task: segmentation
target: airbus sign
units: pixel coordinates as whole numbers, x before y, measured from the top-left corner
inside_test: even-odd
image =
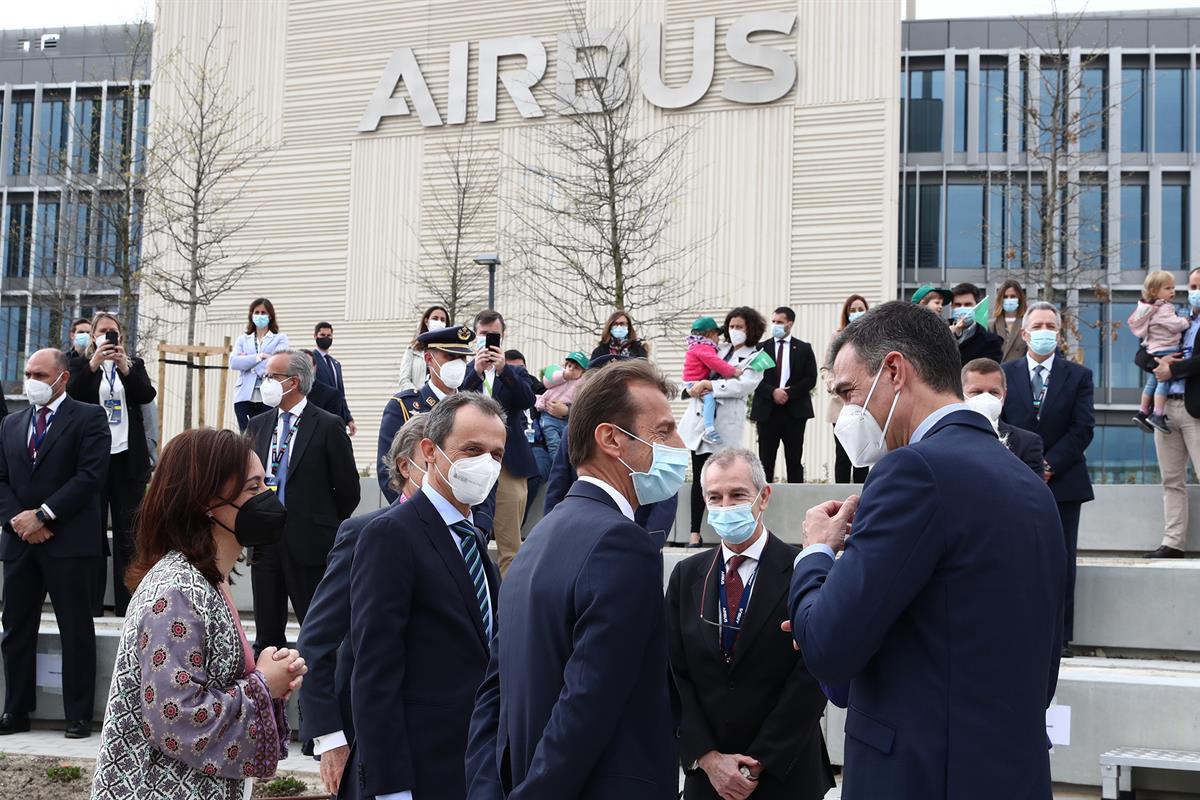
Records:
[[[403,117],[412,113],[404,96],[394,96],[401,83],[423,127],[466,124],[467,120],[470,41],[459,41],[449,45],[449,94],[443,119],[411,47],[400,47],[393,52],[356,129],[360,132],[374,132],[385,117]],[[558,34],[553,96],[558,114],[568,115],[598,111],[598,97],[578,94],[578,82],[588,80],[605,84],[606,97],[617,106],[627,101],[631,92],[628,38],[620,31],[606,27]],[[532,91],[544,79],[548,63],[545,44],[531,35],[484,39],[478,43],[477,123],[494,122],[497,118],[498,84],[502,86],[523,119],[542,118],[546,114]],[[731,25],[725,37],[724,49],[735,62],[770,72],[766,81],[724,80],[720,97],[739,104],[764,104],[783,98],[794,86],[797,75],[796,61],[782,49],[750,41],[753,34],[764,32],[790,35],[796,23],[796,11],[768,11],[745,14]],[[662,23],[649,23],[642,28],[643,57],[640,78],[641,93],[648,102],[662,109],[683,109],[700,101],[710,90],[714,79],[716,50],[716,17],[706,17],[693,20],[691,77],[684,86],[668,87],[662,77],[664,35]],[[501,71],[501,58],[523,57],[524,68]],[[581,61],[581,50],[590,53]]]

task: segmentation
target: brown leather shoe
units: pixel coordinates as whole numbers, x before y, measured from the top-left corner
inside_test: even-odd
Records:
[[[1163,545],[1152,552],[1144,555],[1143,558],[1148,559],[1175,558],[1185,558],[1184,552],[1175,548]]]

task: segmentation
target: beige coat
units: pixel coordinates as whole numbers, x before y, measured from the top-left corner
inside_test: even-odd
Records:
[[[1001,363],[1025,357],[1027,350],[1027,345],[1022,335],[1022,317],[1018,316],[1010,330],[1003,315],[993,319],[989,326],[990,331],[1004,338]]]

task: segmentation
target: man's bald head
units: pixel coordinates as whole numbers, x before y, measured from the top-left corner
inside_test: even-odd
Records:
[[[52,398],[56,398],[64,392],[69,377],[67,356],[62,351],[51,348],[45,348],[37,351],[30,355],[26,363],[24,378],[41,381],[52,386],[54,390]]]

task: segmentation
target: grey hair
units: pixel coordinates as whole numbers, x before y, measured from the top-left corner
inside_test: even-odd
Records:
[[[315,369],[312,358],[309,354],[299,350],[288,349],[281,354],[287,355],[288,363],[287,375],[298,378],[300,395],[307,396],[311,390],[315,377]]]
[[[711,466],[729,467],[738,462],[744,463],[749,470],[751,482],[756,491],[760,492],[767,484],[766,474],[759,456],[749,449],[737,447],[727,447],[718,451],[706,460],[699,478],[702,489],[706,489],[706,475]]]
[[[505,416],[502,406],[495,399],[477,392],[468,391],[455,393],[438,402],[428,414],[428,420],[424,437],[433,441],[438,447],[442,447],[452,431],[456,414],[459,408],[466,406],[474,407],[485,415],[492,415],[504,422]]]
[[[384,466],[388,477],[389,485],[398,492],[402,489],[405,479],[400,470],[397,462],[403,458],[411,458],[416,451],[421,440],[425,438],[429,414],[417,414],[409,419],[394,436],[385,458]]]
[[[1030,318],[1033,311],[1050,311],[1054,313],[1056,326],[1060,331],[1062,327],[1062,317],[1059,308],[1051,303],[1044,301],[1036,301],[1028,305],[1022,321],[1022,326],[1023,330],[1028,330],[1030,325]]]

